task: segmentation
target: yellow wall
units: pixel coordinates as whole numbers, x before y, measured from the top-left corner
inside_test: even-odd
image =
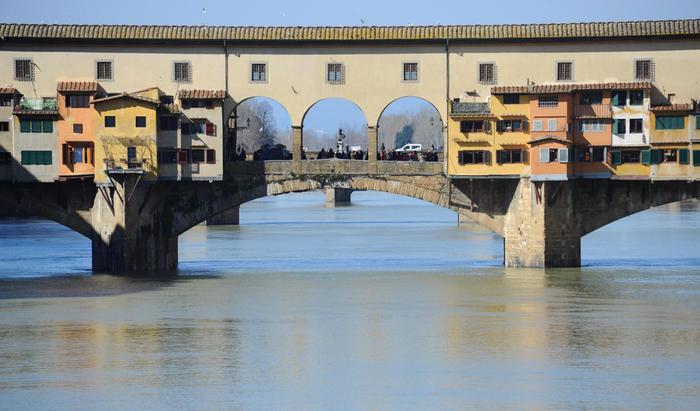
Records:
[[[145,160],[143,167],[145,172],[144,179],[157,179],[156,112],[155,105],[128,98],[123,98],[95,104],[96,112],[95,174],[95,181],[102,182],[107,181],[105,160],[114,160],[117,166],[128,168],[124,161],[127,157],[127,146],[137,146],[137,158]],[[104,116],[116,116],[116,128],[104,128]],[[135,128],[135,116],[146,116],[146,128]]]

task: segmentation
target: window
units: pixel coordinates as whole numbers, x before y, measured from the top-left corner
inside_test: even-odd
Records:
[[[217,163],[216,162],[216,151],[213,149],[207,149],[206,152],[206,163],[211,164]]]
[[[11,153],[2,151],[4,152],[0,152],[0,164],[10,164],[12,158]]]
[[[677,162],[678,155],[678,150],[676,149],[665,149],[660,151],[662,151],[662,162]]]
[[[520,95],[518,94],[504,94],[503,97],[503,104],[519,104],[520,102]]]
[[[208,122],[207,122],[205,127],[205,131],[206,135],[211,136],[216,136],[216,130],[217,128],[215,124]]]
[[[557,81],[573,81],[573,62],[557,62],[557,70],[556,77]]]
[[[87,95],[67,95],[65,98],[66,107],[77,108],[90,108],[90,97]]]
[[[178,151],[177,160],[178,164],[187,164],[189,161],[189,152],[191,152],[187,149],[181,149],[179,150]]]
[[[251,66],[251,82],[267,82],[266,69],[266,64],[262,63],[253,63]]]
[[[490,162],[490,152],[486,151],[475,151],[463,150],[458,152],[458,161],[460,165],[469,164],[484,164]]]
[[[594,119],[590,120],[580,120],[578,123],[580,132],[601,132],[605,131],[605,121],[601,119]]]
[[[177,151],[173,149],[165,149],[157,151],[157,160],[159,164],[177,164]]]
[[[90,159],[93,146],[91,143],[85,143],[76,145],[68,144],[63,144],[63,164],[91,164],[92,160]]]
[[[24,120],[20,120],[20,132],[25,133],[53,133],[53,120]]]
[[[634,61],[634,76],[636,80],[645,81],[653,81],[655,77],[655,69],[653,60],[649,59],[638,59]]]
[[[177,122],[177,117],[173,116],[163,116],[161,117],[160,118],[160,130],[165,131],[176,131],[178,127]]]
[[[623,90],[616,90],[618,91],[613,91],[612,96],[612,105],[615,106],[619,107],[623,107],[626,105],[627,101],[627,91]]]
[[[501,132],[508,132],[523,131],[524,127],[523,120],[501,120],[497,122],[497,130]]]
[[[479,63],[478,72],[478,80],[480,84],[496,84],[496,67],[495,63]]]
[[[630,100],[630,105],[635,106],[639,106],[643,105],[644,97],[644,91],[642,90],[633,90],[629,92]]]
[[[404,63],[403,66],[403,80],[406,81],[417,81],[418,79],[418,63],[414,62],[409,62],[411,63]]]
[[[14,62],[15,75],[14,78],[17,81],[34,81],[34,65],[31,59],[16,59]]]
[[[327,66],[327,70],[326,79],[329,84],[344,84],[344,65],[340,63],[328,63]]]
[[[557,125],[558,121],[555,119],[548,119],[547,122],[547,131],[557,131]]]
[[[613,128],[613,132],[616,134],[621,135],[626,134],[626,120],[624,119],[614,119]]]
[[[656,116],[656,129],[658,130],[685,129],[684,120],[684,116]]]
[[[555,148],[541,148],[540,151],[540,163],[544,163],[557,162],[559,158],[559,149]]]
[[[622,163],[639,163],[641,159],[641,150],[623,150],[621,153],[621,159]]]
[[[96,61],[96,80],[113,80],[113,65],[112,61]]]
[[[160,95],[159,98],[160,103],[165,104],[173,104],[174,102],[174,96],[170,95]]]
[[[192,70],[191,63],[187,62],[173,62],[173,81],[179,83],[192,83]]]
[[[558,96],[556,95],[540,95],[542,96],[538,96],[538,106],[541,108],[553,108],[557,107],[558,103]]]
[[[543,120],[534,120],[532,126],[532,131],[543,131]]]
[[[202,108],[213,109],[214,105],[213,104],[213,100],[209,99],[185,99],[181,101],[184,109],[195,108]]]
[[[205,150],[203,149],[192,149],[191,152],[191,162],[194,163],[201,163],[205,161]]]
[[[606,149],[603,147],[579,147],[575,149],[578,162],[604,162],[606,154]]]
[[[696,118],[696,123],[695,127],[696,129],[700,129],[700,115],[697,115]]]
[[[7,121],[0,121],[0,132],[8,132],[9,130],[9,122]]]
[[[483,132],[485,128],[484,123],[486,122],[481,120],[477,121],[466,121],[466,120],[460,122],[460,131],[464,133],[467,132]]]
[[[114,116],[105,116],[104,119],[104,127],[107,128],[111,128],[116,127],[116,117]]]
[[[643,131],[643,119],[639,118],[635,118],[637,119],[629,119],[629,132],[632,133],[642,133]]]
[[[0,96],[0,106],[7,107],[9,107],[13,105],[13,97],[11,96]]]
[[[146,117],[144,116],[135,116],[135,127],[138,128],[145,128],[146,126]]]
[[[77,124],[73,124],[73,133],[76,134],[82,134],[83,132],[83,124],[81,124],[75,123]]]
[[[85,155],[86,151],[85,147],[75,147],[73,150],[74,163],[80,164],[83,163],[87,156]]]
[[[497,162],[500,164],[516,163],[520,163],[524,162],[524,151],[519,149],[512,150],[497,150],[496,154]]]
[[[586,92],[580,94],[580,104],[585,105],[597,104],[601,104],[602,102],[603,97],[602,92]]]
[[[21,151],[21,165],[52,165],[52,151]]]
[[[189,134],[193,134],[194,130],[194,124],[186,122],[182,122],[181,125],[181,133],[189,135]]]

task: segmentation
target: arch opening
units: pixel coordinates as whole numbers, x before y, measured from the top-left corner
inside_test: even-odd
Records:
[[[302,158],[319,160],[323,159],[338,158],[352,160],[367,160],[368,144],[367,119],[358,105],[349,100],[341,98],[327,98],[318,101],[308,108],[302,119]]]
[[[290,115],[284,106],[272,98],[261,96],[254,96],[240,101],[235,107],[229,116],[229,128],[232,134],[232,147],[230,158],[233,161],[258,160],[291,160],[292,134],[292,123]]]
[[[405,161],[410,160],[439,161],[443,148],[443,121],[439,112],[433,104],[423,98],[412,96],[406,96],[394,100],[385,107],[377,120],[378,138],[378,159],[388,161]]]

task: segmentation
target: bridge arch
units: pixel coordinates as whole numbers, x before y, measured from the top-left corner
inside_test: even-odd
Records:
[[[342,97],[326,97],[318,100],[309,106],[304,113],[301,120],[301,126],[302,130],[301,139],[302,146],[313,152],[321,149],[337,151],[337,139],[342,129],[345,144],[349,146],[361,146],[366,153],[368,147],[367,118],[363,109],[355,101]]]
[[[261,95],[244,98],[236,102],[228,112],[228,128],[233,137],[231,141],[232,149],[238,153],[240,149],[244,149],[250,155],[264,144],[283,144],[290,151],[292,143],[292,120],[288,109],[280,102],[273,98]]]
[[[381,111],[376,121],[376,125],[378,132],[378,145],[384,143],[387,149],[395,148],[396,143],[392,137],[403,136],[407,138],[417,138],[416,143],[422,143],[426,149],[432,145],[439,150],[443,145],[443,132],[445,124],[438,108],[430,100],[414,95],[408,95],[393,99],[387,103]],[[410,131],[410,136],[406,135],[406,131]]]

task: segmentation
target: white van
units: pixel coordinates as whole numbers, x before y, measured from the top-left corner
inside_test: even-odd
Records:
[[[396,148],[396,152],[418,152],[422,151],[422,144],[407,144],[402,147],[397,149]]]

